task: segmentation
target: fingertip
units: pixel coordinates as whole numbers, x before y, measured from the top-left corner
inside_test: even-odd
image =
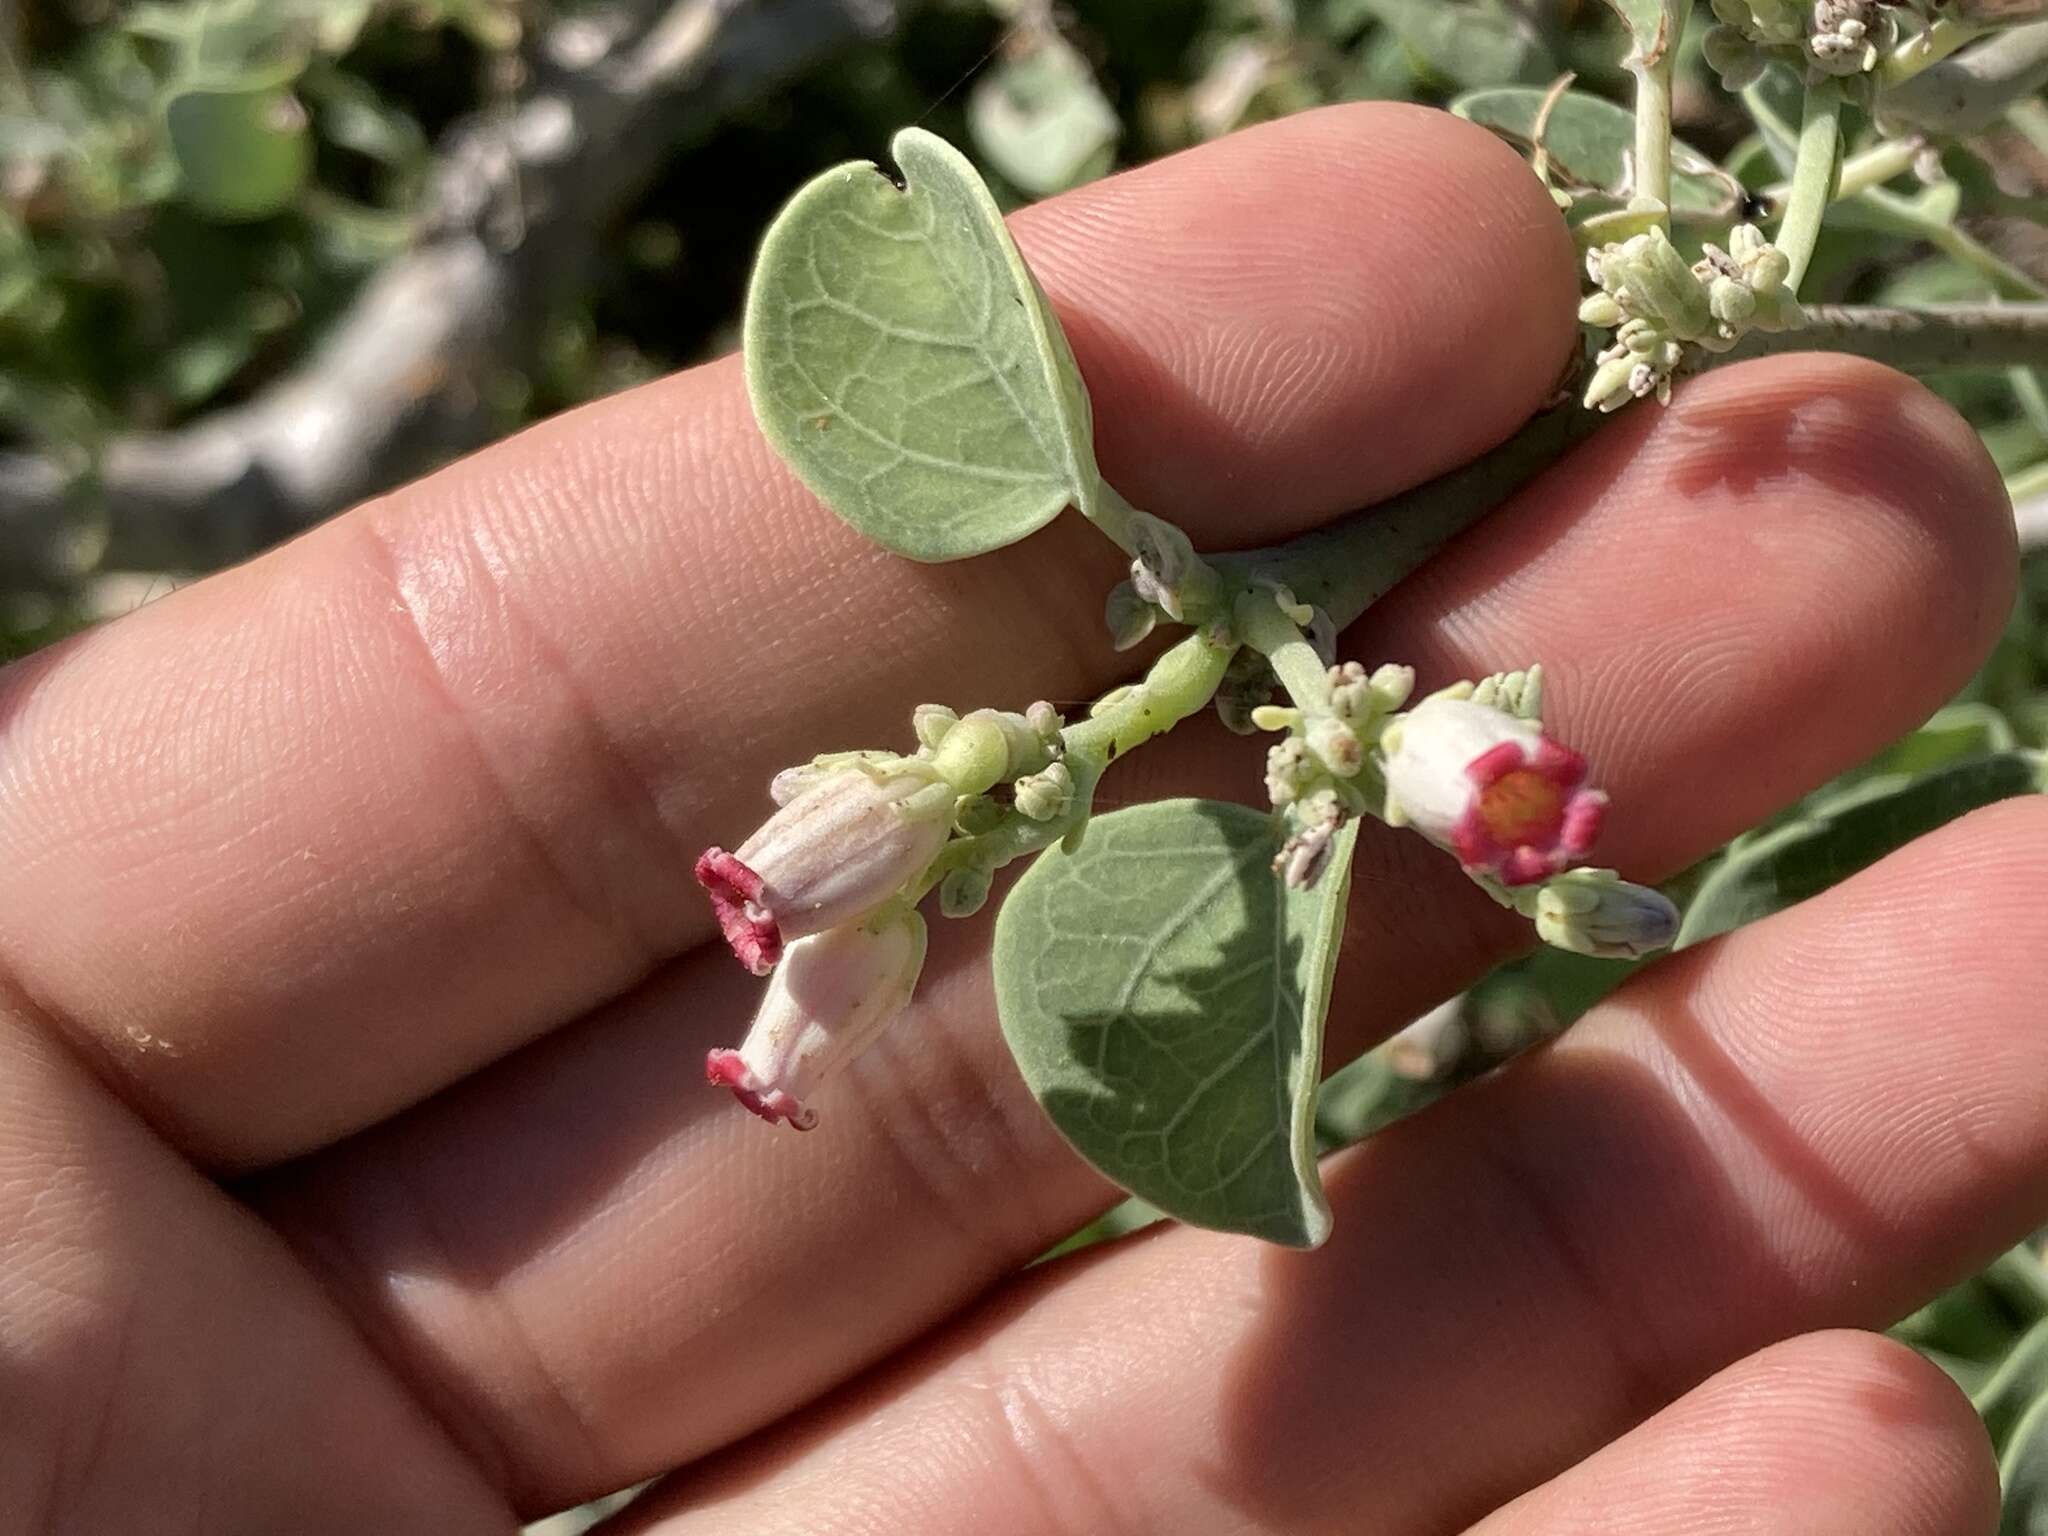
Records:
[[[1026,211],[1015,220],[1019,240],[1064,319],[1095,403],[1098,457],[1108,478],[1136,500],[1191,522],[1212,543],[1262,542],[1378,499],[1463,462],[1509,434],[1551,395],[1576,337],[1572,240],[1549,197],[1512,150],[1481,128],[1438,111],[1388,103],[1355,103],[1314,110],[1243,131]]]

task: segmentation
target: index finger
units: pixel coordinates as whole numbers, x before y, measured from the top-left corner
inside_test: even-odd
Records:
[[[422,1096],[619,990],[709,931],[690,856],[758,819],[767,774],[822,750],[888,743],[921,696],[972,705],[1086,698],[1119,676],[1098,617],[1114,551],[1071,518],[1009,552],[942,568],[912,567],[865,544],[822,510],[770,456],[729,359],[549,423],[244,568],[176,595],[6,677],[0,799],[0,965],[181,1145],[213,1165],[254,1165],[323,1143]],[[1411,108],[1359,105],[1294,118],[1089,189],[1021,218],[1018,233],[1066,320],[1095,401],[1104,471],[1131,499],[1181,519],[1214,547],[1257,542],[1429,476],[1505,435],[1549,391],[1572,335],[1570,243],[1545,196],[1514,155],[1479,129]]]

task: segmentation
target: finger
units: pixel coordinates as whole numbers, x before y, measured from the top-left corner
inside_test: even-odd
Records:
[[[770,1134],[696,1082],[703,1047],[737,1039],[756,988],[724,961],[695,959],[596,1021],[296,1175],[273,1207],[429,1395],[537,1501],[628,1481],[756,1428],[906,1341],[1089,1218],[1110,1193],[1062,1144],[1015,1076],[991,1015],[984,926],[937,924],[920,1005],[825,1103],[823,1127],[808,1137]],[[1786,359],[1696,382],[1667,413],[1635,413],[1445,556],[1346,647],[1374,659],[1424,652],[1435,682],[1541,656],[1554,667],[1556,712],[1615,796],[1607,855],[1642,877],[1680,866],[1923,718],[1974,667],[2010,601],[2012,535],[1998,483],[1965,425],[1907,382],[1864,364]],[[1331,1043],[1333,1063],[1466,983],[1525,936],[1418,840],[1387,834],[1365,840]],[[1179,767],[1138,786],[1112,775],[1108,792],[1139,797],[1203,787],[1234,795],[1257,783],[1256,744],[1233,762],[1176,736],[1117,770],[1126,775],[1160,759]],[[1744,570],[1711,609],[1697,600],[1700,570]],[[1519,560],[1553,566],[1564,595],[1511,578]],[[615,1326],[629,1297],[639,1326]],[[1762,474],[1769,494],[1729,478]]]
[[[154,1138],[58,1044],[41,1035],[0,991],[0,1401],[0,1528],[10,1532],[292,1531],[295,1535],[510,1536],[512,1513],[382,1366],[344,1316],[272,1234]]]
[[[1603,1536],[1617,1530],[1673,1536],[1985,1536],[1999,1524],[1999,1484],[1982,1423],[1953,1382],[1925,1359],[1877,1334],[1845,1332],[1805,1336],[1776,1345],[1731,1366],[1614,1444],[1476,1525],[1471,1536]]]
[[[2048,845],[2048,801],[1987,811],[1932,836],[1817,901],[1644,972],[1557,1042],[1324,1164],[1336,1235],[1317,1253],[1283,1253],[1238,1239],[1174,1228],[1027,1276],[902,1365],[843,1393],[792,1426],[725,1452],[648,1513],[692,1511],[712,1529],[814,1528],[829,1508],[855,1508],[870,1528],[942,1536],[1017,1524],[1015,1484],[983,1494],[988,1468],[1023,1461],[1032,1488],[1115,1489],[1115,1508],[1140,1530],[1353,1530],[1414,1534],[1461,1528],[1584,1459],[1714,1372],[1776,1340],[1827,1327],[1881,1327],[1986,1260],[2048,1216],[2048,1039],[2037,1006],[2048,923],[2035,889]]]
[[[620,989],[712,930],[689,868],[703,845],[743,835],[771,771],[822,751],[902,742],[919,698],[1013,705],[1088,697],[1120,676],[1099,618],[1114,551],[1074,518],[1005,554],[942,568],[916,567],[865,545],[800,490],[754,430],[733,359],[559,419],[240,570],[194,587],[0,678],[0,903],[17,916],[0,935],[0,963],[182,1146],[214,1165],[256,1164],[327,1140],[423,1095]],[[1487,133],[1436,113],[1363,105],[1307,114],[1075,194],[1019,223],[1092,381],[1104,464],[1125,493],[1182,519],[1210,546],[1259,541],[1427,476],[1506,434],[1548,391],[1571,341],[1569,240],[1527,169]],[[1485,209],[1488,239],[1472,239],[1463,208]]]

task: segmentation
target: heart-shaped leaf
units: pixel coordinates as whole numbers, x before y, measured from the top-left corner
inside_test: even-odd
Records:
[[[1279,837],[1273,817],[1240,805],[1178,799],[1128,809],[1093,820],[1077,853],[1048,852],[1027,872],[1001,910],[994,952],[998,1005],[1006,1038],[1028,1084],[1061,1132],[1105,1175],[1184,1222],[1312,1247],[1328,1236],[1329,1216],[1315,1167],[1315,1111],[1323,1023],[1342,929],[1355,825],[1344,830],[1315,889],[1290,891],[1271,871]]]
[[[1032,533],[1070,503],[1091,511],[1099,491],[1087,394],[1060,327],[1003,225],[998,208],[968,161],[937,136],[913,128],[896,135],[892,151],[906,181],[900,188],[872,164],[852,163],[824,173],[801,189],[771,227],[754,268],[743,327],[747,378],[755,414],[769,440],[811,490],[848,523],[893,551],[924,562],[958,559],[1001,547]]]

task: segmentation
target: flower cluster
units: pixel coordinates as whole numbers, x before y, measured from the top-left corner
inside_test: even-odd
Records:
[[[1367,807],[1366,793],[1359,780],[1368,766],[1367,743],[1376,740],[1387,716],[1406,702],[1415,685],[1414,669],[1387,664],[1369,673],[1359,662],[1350,662],[1328,668],[1325,704],[1319,708],[1262,706],[1251,711],[1253,722],[1263,729],[1285,730],[1288,734],[1269,750],[1265,783],[1270,801],[1285,817],[1289,834],[1274,866],[1289,886],[1312,887],[1324,867],[1335,835],[1351,817]]]
[[[1260,725],[1289,733],[1269,751],[1266,784],[1269,797],[1287,818],[1288,836],[1275,866],[1291,886],[1314,884],[1337,830],[1359,809],[1376,809],[1390,825],[1411,828],[1456,857],[1464,872],[1497,900],[1533,919],[1540,937],[1558,947],[1605,957],[1634,957],[1669,944],[1676,934],[1678,911],[1661,893],[1620,880],[1613,871],[1578,867],[1591,849],[1604,819],[1608,797],[1590,786],[1586,758],[1547,734],[1540,721],[1542,675],[1540,667],[1455,685],[1400,713],[1415,684],[1412,669],[1386,666],[1370,673],[1356,662],[1329,669],[1327,708],[1262,708],[1255,712]],[[1377,807],[1363,804],[1367,784],[1377,784],[1384,798]]]
[[[1868,74],[1899,39],[1895,8],[1876,0],[1710,0],[1719,24],[1702,39],[1705,58],[1729,91],[1739,91],[1756,82],[1774,56],[1795,60],[1801,65],[1839,78]]]
[[[1708,243],[1700,260],[1689,265],[1661,226],[1588,252],[1587,273],[1599,291],[1586,298],[1579,309],[1582,323],[1615,331],[1613,342],[1600,353],[1584,404],[1607,412],[1650,394],[1668,403],[1672,381],[1689,342],[1714,353],[1729,350],[1750,330],[1778,331],[1797,328],[1805,318],[1787,283],[1790,261],[1753,226],[1745,223],[1732,230],[1727,250]]]
[[[925,927],[913,908],[927,874],[956,831],[983,829],[1005,811],[993,791],[1027,817],[1043,821],[1065,814],[1073,795],[1072,779],[1060,759],[1062,720],[1049,704],[1020,715],[983,709],[963,718],[940,706],[922,706],[912,720],[921,745],[913,757],[871,752],[832,755],[777,775],[769,792],[779,808],[736,852],[710,847],[695,865],[728,945],[747,970],[772,979],[742,1047],[711,1052],[706,1074],[759,1116],[807,1130],[817,1119],[805,1098],[838,1065],[868,1045],[907,1005],[924,962]],[[949,913],[963,907],[956,881],[941,894]],[[987,873],[964,869],[962,874],[986,896]]]

